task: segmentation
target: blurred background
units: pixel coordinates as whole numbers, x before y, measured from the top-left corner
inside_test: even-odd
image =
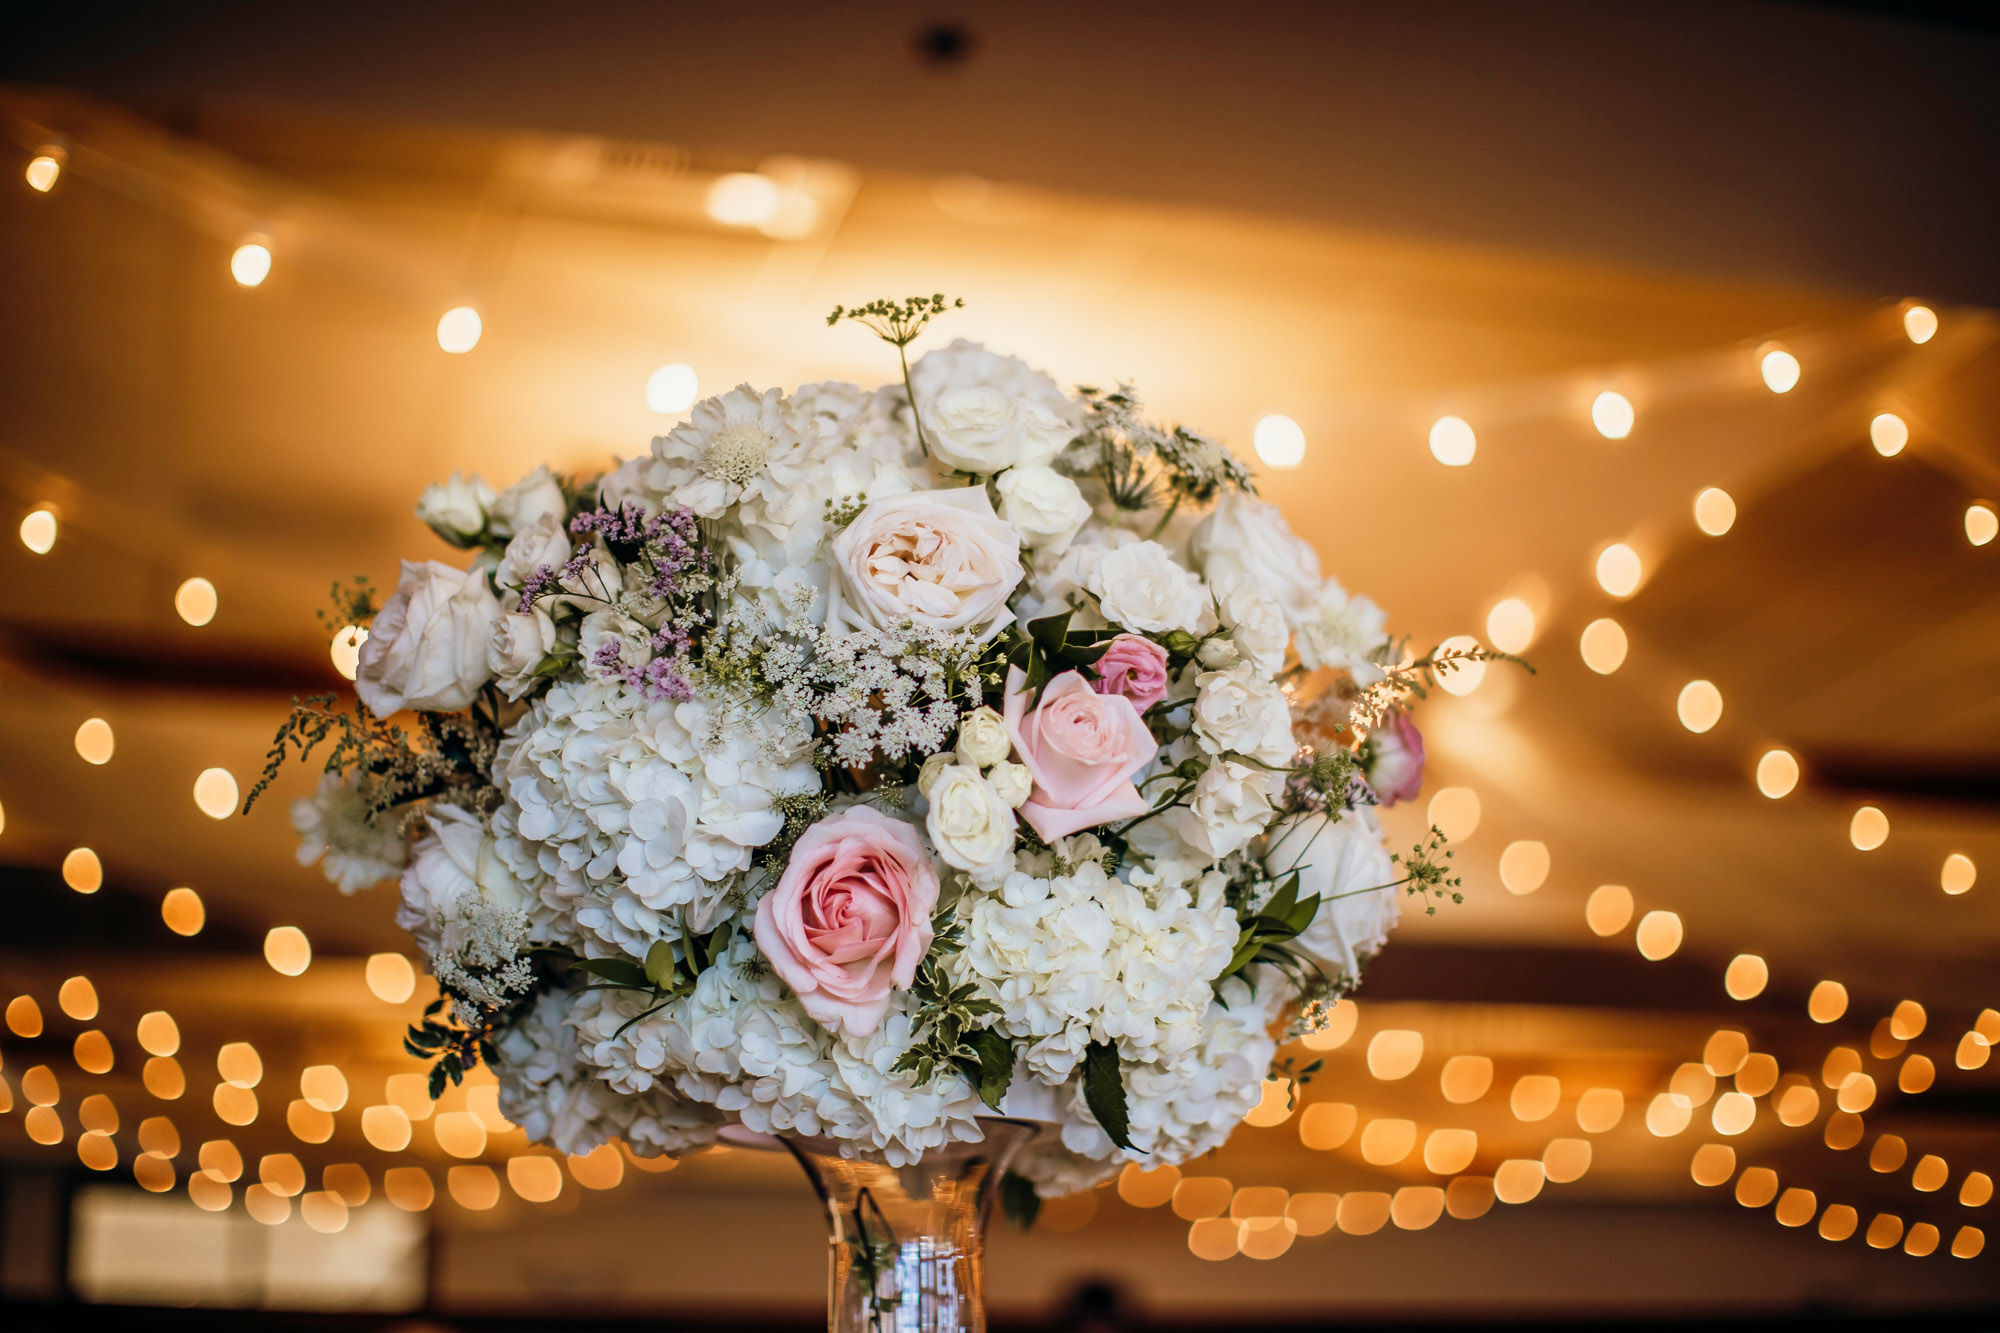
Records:
[[[384,887],[349,901],[295,860],[286,804],[311,785],[296,768],[246,817],[237,812],[292,694],[343,688],[341,626],[316,617],[331,582],[449,553],[410,514],[421,487],[461,468],[504,484],[540,461],[583,472],[643,449],[699,392],[895,373],[872,338],[822,323],[833,304],[932,289],[967,299],[933,336],[976,338],[1078,384],[1131,380],[1154,412],[1229,439],[1332,572],[1423,645],[1461,634],[1526,655],[1536,675],[1493,669],[1426,709],[1426,791],[1388,816],[1398,843],[1435,820],[1457,840],[1467,902],[1407,920],[1338,1020],[1221,1153],[1050,1204],[1033,1233],[995,1228],[991,1306],[1002,1328],[1234,1328],[1386,1323],[1993,1316],[2000,1037],[2000,346],[2000,12],[1986,2],[1322,5],[238,3],[10,5],[0,18],[0,878],[0,1319],[27,1328],[812,1328],[823,1302],[824,1242],[814,1200],[789,1159],[730,1149],[664,1167],[609,1149],[572,1161],[527,1144],[479,1075],[432,1107],[398,1036],[429,997]]]

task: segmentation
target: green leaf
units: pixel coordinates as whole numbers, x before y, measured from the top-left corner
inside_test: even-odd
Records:
[[[1281,883],[1271,898],[1260,910],[1259,915],[1277,922],[1283,922],[1288,918],[1296,904],[1299,881],[1299,874],[1294,870]]]
[[[1022,1176],[1008,1171],[1001,1183],[1001,1202],[1004,1216],[1025,1232],[1033,1227],[1041,1205],[1041,1200],[1032,1182]]]
[[[1011,1080],[1015,1059],[1011,1043],[995,1028],[985,1028],[966,1034],[964,1043],[977,1054],[979,1064],[978,1091],[982,1101],[997,1112]]]
[[[633,989],[651,989],[653,985],[645,968],[628,960],[603,958],[599,959],[578,959],[575,965],[579,970],[617,985]]]
[[[1094,1041],[1086,1050],[1083,1061],[1083,1076],[1086,1104],[1101,1127],[1117,1146],[1128,1149],[1133,1147],[1129,1134],[1128,1109],[1119,1058],[1115,1044]]]
[[[670,941],[660,939],[651,944],[646,956],[643,971],[644,978],[657,988],[666,988],[672,984],[676,958]]]
[[[1059,613],[1028,622],[1027,629],[1029,637],[1045,656],[1054,657],[1061,653],[1070,621],[1074,613],[1073,607]]]

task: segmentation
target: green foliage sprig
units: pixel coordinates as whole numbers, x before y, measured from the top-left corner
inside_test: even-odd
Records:
[[[892,1072],[913,1072],[918,1084],[928,1084],[941,1069],[949,1068],[963,1075],[989,1107],[997,1111],[1010,1083],[1015,1058],[1012,1046],[1003,1033],[980,1022],[1002,1012],[999,1006],[981,996],[976,983],[952,984],[943,962],[964,949],[964,927],[948,906],[933,917],[933,944],[919,968],[911,989],[917,1004],[914,1026],[916,1039],[892,1067]]]
[[[927,296],[917,296],[900,299],[878,299],[857,307],[836,306],[825,320],[829,328],[843,320],[860,323],[897,349],[905,388],[920,448],[927,458],[929,451],[918,406],[911,383],[906,349],[922,332],[930,320],[952,309],[964,308],[963,298],[948,299],[941,292]]]
[[[700,976],[717,962],[733,940],[733,927],[727,921],[705,936],[692,932],[683,920],[679,942],[662,938],[653,942],[642,965],[623,958],[576,959],[573,967],[596,979],[583,990],[626,990],[641,993],[652,1003],[625,1022],[613,1033],[614,1038],[675,1000],[692,994]]]

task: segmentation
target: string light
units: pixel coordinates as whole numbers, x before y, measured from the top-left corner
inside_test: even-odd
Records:
[[[272,255],[267,243],[262,237],[254,240],[247,240],[235,248],[230,259],[230,272],[236,283],[245,288],[258,288],[269,275],[272,265]]]
[[[1518,896],[1533,893],[1545,883],[1550,870],[1550,856],[1546,845],[1538,841],[1513,841],[1503,850],[1499,862],[1499,873],[1503,886],[1511,893]]]
[[[213,582],[203,577],[196,576],[185,580],[176,591],[174,603],[177,614],[190,626],[204,627],[212,621],[219,607],[219,598]]]
[[[1762,352],[1759,359],[1759,370],[1766,387],[1775,394],[1785,394],[1795,387],[1800,379],[1802,371],[1798,359],[1787,350],[1773,347]]]
[[[1580,639],[1580,650],[1582,658],[1588,668],[1597,674],[1608,675],[1617,671],[1626,659],[1628,648],[1627,634],[1616,620],[1601,617],[1587,625]]]
[[[471,352],[480,342],[483,332],[483,322],[477,310],[470,306],[457,306],[446,311],[439,320],[436,331],[437,342],[442,350],[450,354],[461,355]]]
[[[400,1004],[408,1000],[415,990],[416,975],[410,960],[401,954],[391,953],[379,953],[370,956],[365,967],[365,980],[369,990],[377,999],[393,1004]]]
[[[1683,938],[1682,921],[1676,913],[1664,910],[1649,911],[1641,920],[1635,934],[1635,942],[1641,955],[1650,961],[1660,961],[1670,956],[1679,949]]]
[[[1635,423],[1635,410],[1629,399],[1614,391],[1604,391],[1597,395],[1591,406],[1591,420],[1597,432],[1606,439],[1621,440],[1629,436]]]
[[[1745,953],[1732,959],[1725,972],[1725,991],[1733,1000],[1744,1001],[1754,998],[1762,993],[1768,983],[1768,966],[1761,956]]]
[[[1494,1074],[1493,1062],[1489,1057],[1474,1055],[1456,1055],[1447,1060],[1440,1073],[1440,1090],[1446,1101],[1455,1104],[1467,1104],[1481,1099],[1490,1088]]]
[[[79,725],[74,737],[74,747],[79,756],[89,763],[98,766],[106,765],[115,753],[115,737],[110,724],[103,718],[92,716]]]
[[[171,931],[186,938],[200,933],[205,923],[205,907],[196,890],[185,887],[175,887],[162,897],[161,911],[163,921]]]
[[[1756,770],[1756,783],[1760,792],[1770,799],[1781,799],[1795,790],[1800,774],[1799,765],[1795,756],[1785,749],[1773,748],[1760,757]]]
[[[1372,1076],[1383,1081],[1398,1081],[1410,1075],[1421,1062],[1425,1041],[1421,1032],[1409,1029],[1383,1029],[1371,1038],[1367,1051],[1367,1065]]]
[[[421,1212],[431,1207],[435,1196],[434,1185],[428,1173],[422,1167],[408,1166],[389,1168],[383,1175],[384,1195],[392,1205],[406,1212]]]
[[[1707,487],[1696,494],[1693,510],[1696,524],[1701,531],[1712,537],[1719,537],[1731,531],[1737,515],[1737,507],[1732,495],[1719,487]]]
[[[1685,685],[1678,695],[1676,709],[1681,724],[1692,733],[1701,734],[1711,730],[1719,721],[1723,711],[1723,700],[1719,690],[1712,682],[1705,680],[1694,680]]]
[[[282,975],[297,976],[305,972],[310,965],[312,955],[310,943],[303,931],[296,926],[279,926],[268,930],[264,946],[264,955],[269,966]]]
[[[1432,426],[1429,433],[1429,448],[1435,459],[1446,466],[1461,467],[1470,465],[1476,453],[1476,438],[1472,427],[1462,418],[1448,415],[1438,419]]]
[[[1624,1094],[1616,1088],[1592,1088],[1586,1090],[1578,1100],[1575,1110],[1575,1116],[1579,1129],[1591,1134],[1607,1134],[1622,1121],[1625,1108]]]
[[[1976,865],[1970,857],[1962,853],[1953,852],[1944,859],[1940,875],[1940,885],[1944,893],[1955,896],[1964,894],[1974,886],[1977,876]]]
[[[1824,1024],[1832,1023],[1844,1015],[1848,1005],[1848,995],[1845,986],[1834,980],[1823,980],[1816,984],[1808,999],[1808,1013],[1813,1022]]]
[[[1877,807],[1864,805],[1855,811],[1850,824],[1850,841],[1857,850],[1870,851],[1881,847],[1886,841],[1889,834],[1889,822],[1886,814]]]
[[[194,801],[203,814],[215,820],[227,819],[236,811],[239,794],[237,782],[227,768],[213,767],[204,770],[199,774],[193,788]]]
[[[45,506],[31,511],[22,519],[19,528],[20,540],[29,551],[39,555],[48,553],[54,546],[58,531],[58,521],[55,512]]]
[[[1517,1079],[1510,1093],[1509,1106],[1515,1118],[1525,1123],[1539,1122],[1554,1113],[1561,1099],[1561,1083],[1552,1075],[1530,1074]]]
[[[1594,934],[1605,937],[1619,933],[1630,923],[1635,909],[1632,894],[1625,885],[1600,885],[1593,891],[1586,903],[1586,923]]]
[[[1939,325],[1938,317],[1932,309],[1921,304],[1910,304],[1905,307],[1902,317],[1902,323],[1905,334],[1913,344],[1921,345],[1930,341],[1938,331]]]
[[[45,194],[53,189],[61,176],[66,159],[66,151],[58,145],[44,145],[28,163],[24,172],[25,183],[35,192]]]
[[[1637,552],[1624,543],[1612,543],[1601,550],[1595,561],[1595,577],[1603,591],[1616,598],[1627,598],[1636,591],[1643,577],[1643,567]]]
[[[1869,430],[1870,440],[1876,452],[1884,457],[1894,457],[1905,448],[1909,440],[1908,425],[1895,413],[1880,413],[1871,420]]]
[[[103,885],[103,871],[100,859],[92,849],[82,846],[67,853],[62,863],[61,873],[66,884],[80,894],[95,894]]]
[[[1291,417],[1280,414],[1271,414],[1263,417],[1256,423],[1253,433],[1253,446],[1260,460],[1270,467],[1281,469],[1296,468],[1302,463],[1306,449],[1306,440],[1302,427]]]
[[[649,375],[645,385],[644,397],[649,410],[662,415],[674,415],[686,411],[699,397],[699,379],[693,367],[684,363],[670,363],[657,368]]]
[[[1520,598],[1507,598],[1495,604],[1488,614],[1486,624],[1488,641],[1500,651],[1517,654],[1526,651],[1533,643],[1536,630],[1536,619],[1532,608]]]
[[[1974,547],[1982,547],[1991,543],[2000,532],[2000,514],[1991,503],[1983,500],[1974,502],[1966,509],[1964,517],[1964,529],[1968,540]]]

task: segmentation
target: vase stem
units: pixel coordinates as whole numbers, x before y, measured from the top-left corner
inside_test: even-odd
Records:
[[[845,1158],[816,1144],[786,1141],[825,1205],[829,1231],[829,1333],[984,1333],[984,1233],[1008,1161],[1034,1136],[1037,1127],[1028,1122],[982,1117],[983,1141],[950,1145],[907,1167],[893,1167]]]

